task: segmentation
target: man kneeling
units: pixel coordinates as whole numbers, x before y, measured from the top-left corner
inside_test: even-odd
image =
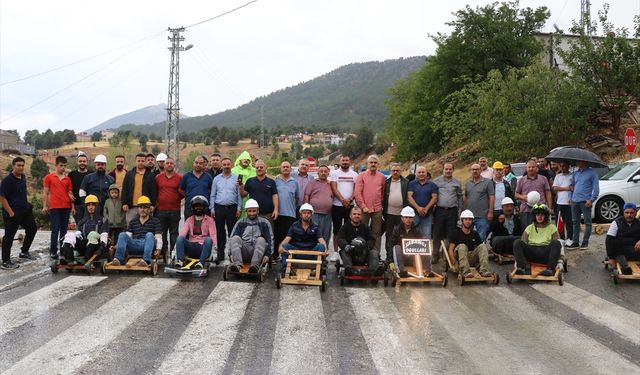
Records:
[[[107,254],[107,245],[109,226],[108,221],[96,212],[99,201],[95,195],[90,195],[85,198],[86,214],[77,224],[77,232],[67,232],[64,238],[62,248],[62,253],[65,259],[60,261],[69,265],[75,265],[74,250],[78,252],[87,262],[95,253],[97,260]]]
[[[144,268],[150,264],[155,241],[156,254],[159,255],[162,247],[162,242],[161,235],[162,229],[159,219],[150,216],[150,212],[151,202],[149,198],[141,195],[137,202],[138,210],[138,214],[128,223],[128,231],[120,233],[116,247],[116,253],[109,265],[118,266],[124,263],[125,251],[132,255],[142,255],[143,257],[136,265]]]
[[[482,277],[489,277],[493,275],[488,269],[488,249],[487,245],[483,244],[478,233],[473,229],[474,215],[470,210],[465,210],[460,214],[461,227],[456,229],[450,238],[449,255],[451,259],[457,259],[459,271],[466,278],[473,278],[473,274],[470,270],[471,264],[479,265],[479,272]]]
[[[249,199],[246,203],[245,208],[247,217],[237,221],[232,230],[227,244],[229,251],[231,261],[230,270],[233,272],[239,272],[245,262],[251,262],[249,273],[257,273],[261,262],[266,262],[271,255],[273,244],[273,235],[270,223],[267,219],[258,216],[259,206],[258,202],[253,199]]]
[[[539,276],[553,276],[561,251],[561,244],[559,241],[559,234],[555,225],[549,222],[550,213],[548,207],[543,204],[535,204],[532,209],[533,223],[526,227],[521,239],[515,241],[514,246],[514,253],[516,260],[516,274],[523,275],[528,273],[525,268],[527,261],[547,264],[547,269],[541,272]]]
[[[405,262],[411,263],[415,257],[411,255],[404,255],[402,249],[402,239],[422,239],[423,235],[419,226],[414,223],[415,212],[412,207],[408,206],[402,209],[401,214],[401,223],[394,228],[387,243],[387,248],[393,248],[393,257],[394,263],[397,268],[399,276],[404,278],[410,276],[405,269]],[[431,256],[420,256],[425,277],[435,277],[431,270]]]
[[[640,220],[636,218],[637,210],[637,206],[633,203],[625,203],[623,207],[623,217],[618,218],[612,222],[607,234],[606,241],[606,251],[610,264],[614,265],[613,259],[620,265],[621,270],[624,275],[630,275],[633,273],[631,268],[628,263],[628,260],[636,261],[640,261]]]
[[[368,265],[368,271],[378,276],[384,274],[384,267],[379,264],[379,252],[374,249],[375,243],[375,239],[369,227],[361,222],[361,216],[362,212],[359,207],[355,206],[350,209],[349,216],[350,220],[342,225],[337,234],[337,242],[340,250],[339,252],[342,260],[346,275],[359,274],[358,270],[352,268],[353,264],[360,265]]]
[[[300,220],[295,221],[289,229],[287,235],[280,245],[278,250],[280,254],[284,254],[289,250],[309,250],[321,252],[323,257],[327,256],[328,252],[326,244],[318,228],[318,224],[312,221],[313,209],[312,205],[305,203],[299,208]],[[285,272],[286,266],[287,256],[282,256],[282,271]],[[312,256],[299,256],[300,259],[316,259]]]
[[[210,255],[214,244],[216,241],[216,229],[214,221],[210,216],[205,215],[205,208],[209,206],[208,200],[203,195],[196,195],[191,200],[191,207],[193,215],[186,219],[177,238],[176,245],[176,255],[175,268],[183,267],[185,254],[190,257],[199,258],[199,262],[194,265],[192,269],[202,269],[207,259]]]

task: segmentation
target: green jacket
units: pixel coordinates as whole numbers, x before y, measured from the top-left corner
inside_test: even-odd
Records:
[[[245,183],[250,178],[256,176],[256,170],[251,164],[252,161],[251,156],[248,151],[243,151],[238,157],[235,162],[234,166],[231,171],[232,173],[242,177],[243,178],[242,182]],[[249,198],[248,194],[247,196],[243,198],[242,206],[241,217],[242,218],[246,217],[246,212],[244,208],[246,202]],[[249,160],[250,162],[249,167],[245,168],[240,165],[241,160]]]
[[[102,216],[107,219],[111,228],[126,228],[126,214],[122,210],[122,203],[120,199],[117,199],[115,203],[111,198],[107,198],[104,204],[103,214]]]

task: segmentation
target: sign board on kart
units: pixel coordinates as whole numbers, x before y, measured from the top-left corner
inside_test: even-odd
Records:
[[[634,129],[632,128],[627,128],[625,132],[625,146],[627,150],[629,153],[633,153],[636,151],[637,141],[636,133]]]
[[[402,250],[404,255],[423,255],[421,256],[431,255],[432,253],[433,244],[431,239],[402,239]]]

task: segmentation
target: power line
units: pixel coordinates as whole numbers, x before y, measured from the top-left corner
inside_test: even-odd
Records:
[[[259,0],[254,0],[240,6],[210,18],[196,23],[185,27],[186,28],[184,29],[193,27],[210,21],[231,13],[247,6],[258,1]]]

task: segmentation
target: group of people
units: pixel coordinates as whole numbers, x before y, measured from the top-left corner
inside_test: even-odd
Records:
[[[471,177],[463,184],[453,176],[454,164],[445,163],[441,175],[433,180],[425,166],[418,166],[410,179],[403,176],[400,164],[391,162],[389,178],[380,173],[377,155],[369,155],[365,171],[355,173],[348,156],[342,155],[336,168],[319,165],[316,178],[309,173],[309,160],[299,160],[295,173],[289,161],[282,161],[278,175],[273,178],[267,176],[266,164],[245,151],[234,161],[215,152],[209,159],[202,155],[195,158],[190,172],[180,175],[172,158],[164,154],[137,153],[133,167],[128,171],[124,155],[115,156],[113,171],[106,172],[107,159],[103,154],[94,157],[95,171],[89,172],[87,154],[78,154],[76,169],[67,174],[67,158],[59,155],[55,161],[55,170],[44,178],[43,210],[51,219],[51,258],[58,258],[58,247],[62,249],[63,261],[70,262],[79,254],[87,259],[97,252],[107,254],[116,265],[124,261],[125,253],[142,255],[139,265],[148,265],[153,257],[175,248],[177,266],[182,266],[185,255],[199,258],[198,269],[213,252],[216,263],[224,261],[226,249],[234,270],[250,262],[252,273],[267,260],[275,261],[290,248],[321,251],[333,261],[339,253],[347,273],[357,273],[353,263],[365,263],[374,274],[385,271],[380,263],[382,235],[386,238],[386,261],[403,273],[405,260],[400,247],[403,238],[429,238],[438,249],[443,240],[449,240],[447,250],[466,277],[472,264],[477,264],[481,275],[488,275],[488,252],[514,253],[518,272],[526,272],[525,261],[531,259],[548,264],[548,272],[553,272],[560,254],[561,239],[568,248],[587,248],[591,229],[591,206],[598,196],[598,175],[583,162],[578,162],[576,171],[570,173],[568,163],[539,163],[535,158],[527,161],[525,174],[518,179],[508,165],[497,161],[490,166],[484,157],[470,167]],[[3,268],[18,267],[9,257],[13,237],[20,225],[26,232],[19,257],[30,259],[29,248],[36,231],[31,205],[28,201],[23,159],[17,156],[12,163],[12,170],[0,185],[0,198],[5,226],[2,255]],[[628,204],[624,216],[614,222],[607,243],[608,255],[614,259],[621,254],[610,249],[627,248],[636,229],[627,214]],[[567,237],[550,221],[553,213],[564,220]],[[423,267],[430,275],[431,263],[437,263],[439,254],[436,250]],[[75,219],[76,231],[66,233],[70,215]],[[579,246],[581,216],[587,226]],[[115,248],[109,253],[109,238]],[[634,257],[628,251],[622,255]],[[180,229],[181,216],[185,221]]]

